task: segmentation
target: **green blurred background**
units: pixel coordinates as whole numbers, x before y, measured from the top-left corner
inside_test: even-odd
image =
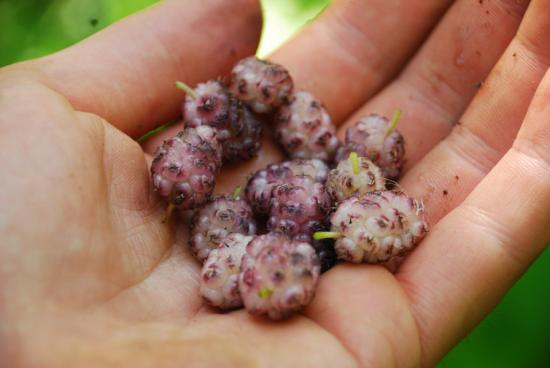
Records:
[[[550,296],[547,283],[550,278],[550,250],[547,250],[481,325],[457,346],[438,366],[447,368],[462,367],[550,367]],[[0,0],[0,66],[43,55],[70,45],[88,36],[111,23],[157,1],[153,0]],[[264,56],[283,42],[324,8],[331,0],[263,0],[265,20],[264,31],[258,55]]]

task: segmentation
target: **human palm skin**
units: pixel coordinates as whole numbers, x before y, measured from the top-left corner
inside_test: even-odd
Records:
[[[11,367],[246,367],[250,366],[373,367],[432,366],[486,315],[548,243],[550,210],[550,27],[549,0],[513,1],[336,1],[321,16],[269,58],[289,68],[299,88],[308,89],[325,102],[343,137],[345,128],[370,111],[388,115],[398,106],[405,112],[399,126],[407,142],[407,166],[400,184],[409,194],[423,200],[433,230],[394,275],[380,266],[341,264],[322,276],[314,302],[302,313],[283,323],[272,323],[240,311],[221,314],[203,306],[198,294],[199,265],[174,234],[174,224],[162,224],[165,206],[151,190],[147,165],[154,147],[175,131],[167,131],[141,147],[132,139],[177,115],[182,97],[173,87],[173,81],[180,79],[191,85],[228,72],[236,61],[255,51],[261,24],[259,6],[254,0],[165,1],[59,54],[0,69],[0,155],[3,165],[0,195],[0,362]],[[256,160],[223,168],[216,191],[228,192],[252,171],[283,157],[268,138]]]

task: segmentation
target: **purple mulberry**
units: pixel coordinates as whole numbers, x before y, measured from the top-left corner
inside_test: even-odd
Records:
[[[338,151],[336,161],[346,160],[351,152],[355,152],[360,156],[368,158],[381,168],[382,174],[385,178],[395,181],[399,179],[404,162],[405,150],[403,137],[394,127],[400,115],[399,111],[391,121],[385,117],[374,114],[365,117],[359,120],[354,126],[347,129],[346,132],[345,144]]]
[[[296,176],[288,181],[273,188],[272,195],[272,201],[267,226],[269,231],[276,232],[280,232],[294,239],[309,242],[311,242],[313,233],[322,229],[326,226],[332,203],[330,197],[326,191],[324,185],[307,176]]]
[[[284,319],[309,304],[313,299],[320,272],[319,260],[312,246],[307,243],[289,239],[282,235],[269,233],[255,238],[247,245],[245,254],[242,259],[239,281],[239,288],[245,308],[253,315],[266,315],[270,318],[276,320]]]
[[[308,159],[315,158],[320,159],[326,162],[331,162],[340,144],[335,134],[335,127],[323,105],[308,92],[297,92],[292,95],[290,103],[281,107],[277,114],[276,139],[280,143],[291,158],[303,158]]]
[[[183,115],[186,126],[195,127],[206,125],[217,129],[217,138],[222,146],[223,161],[227,163],[239,160],[247,160],[255,156],[261,145],[262,126],[259,120],[234,96],[217,80],[199,84],[194,91],[179,81],[177,85],[187,93],[183,108]]]
[[[198,84],[194,90],[179,81],[175,84],[187,93],[182,108],[182,114],[187,126],[194,127],[205,125],[218,129],[218,138],[222,141],[226,139],[231,135],[230,118],[232,106],[231,96],[220,81],[212,80],[207,82]]]
[[[293,88],[293,82],[287,70],[280,65],[259,59],[252,56],[238,62],[233,69],[229,88],[234,95],[249,106],[255,113],[269,113],[283,104],[287,103]]]
[[[236,161],[246,161],[256,156],[261,146],[262,124],[246,107],[242,106],[239,112],[239,120],[242,121],[242,130],[237,134],[222,143],[224,162],[228,163]]]
[[[151,168],[151,172],[154,189],[162,196],[167,198],[173,206],[183,209],[189,209],[198,207],[208,201],[213,191],[215,184],[215,176],[221,166],[221,150],[216,140],[216,131],[208,127],[204,126],[196,129],[187,128],[162,144],[155,153]]]
[[[309,160],[298,159],[270,165],[265,169],[260,170],[253,175],[249,180],[245,191],[245,195],[248,201],[256,213],[261,214],[267,214],[270,208],[273,188],[278,185],[287,182],[296,176],[310,176],[317,182],[323,183],[326,179],[329,171],[328,166],[320,160],[315,159]]]
[[[248,204],[243,200],[226,197],[220,197],[213,200],[197,210],[191,222],[190,246],[193,252],[199,261],[204,261],[212,250],[218,248],[223,239],[232,233],[238,233],[246,235],[251,235],[256,233],[256,223],[254,219],[252,210]]]

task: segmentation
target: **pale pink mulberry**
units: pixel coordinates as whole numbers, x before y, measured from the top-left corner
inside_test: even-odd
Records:
[[[336,168],[330,171],[326,183],[327,191],[336,203],[341,202],[346,199],[355,196],[359,196],[365,193],[373,191],[379,191],[385,189],[385,180],[382,176],[380,169],[371,161],[364,157],[358,157],[353,151],[347,159],[340,161]]]
[[[276,118],[276,138],[291,158],[303,158],[308,159],[315,158],[320,159],[326,162],[331,162],[340,144],[336,135],[335,127],[323,105],[308,92],[297,92],[292,95],[289,105],[283,105],[278,112]]]
[[[256,233],[256,223],[254,219],[252,210],[245,200],[226,197],[220,197],[214,199],[197,210],[191,222],[191,231],[189,243],[192,250],[199,261],[204,261],[212,250],[218,248],[223,240],[231,233],[238,233],[246,235],[251,235]]]
[[[360,197],[353,197],[342,202],[331,217],[331,232],[314,234],[316,239],[327,237],[336,237],[335,249],[339,259],[352,262],[382,263],[390,260],[395,257],[400,257],[405,255],[413,249],[427,233],[428,227],[423,215],[423,207],[420,203],[401,192],[389,191],[368,192]]]
[[[283,235],[271,233],[254,238],[247,246],[245,254],[242,259],[239,281],[239,288],[244,305],[248,312],[255,315],[266,315],[270,318],[276,320],[283,319],[300,310],[310,303],[314,296],[320,272],[319,260],[313,247],[307,243],[289,239]]]
[[[395,181],[399,179],[404,162],[405,150],[404,138],[392,125],[388,118],[374,114],[371,114],[361,119],[353,126],[346,130],[345,144],[339,149],[336,157],[336,161],[346,160],[351,152],[355,152],[360,156],[368,158],[376,164],[381,169],[383,177]]]
[[[254,237],[236,233],[229,235],[223,239],[218,248],[211,251],[202,268],[200,283],[200,293],[203,298],[209,305],[222,309],[231,309],[243,306],[239,289],[238,282],[241,264],[241,260],[247,245]]]

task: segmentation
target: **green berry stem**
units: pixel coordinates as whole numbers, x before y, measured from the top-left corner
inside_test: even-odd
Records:
[[[324,231],[318,231],[320,232],[316,232],[313,234],[313,238],[316,240],[331,239],[335,239],[340,237],[342,235],[338,232]]]
[[[356,152],[351,152],[349,156],[349,160],[351,164],[352,170],[354,175],[358,175],[359,173],[359,161],[358,156]]]
[[[177,88],[183,91],[192,98],[195,99],[199,98],[198,97],[197,93],[190,87],[184,83],[180,81],[176,81],[175,84],[176,88]]]
[[[146,133],[142,136],[136,140],[139,144],[141,144],[148,140],[150,138],[164,131],[170,127],[176,124],[180,120],[174,119]]]
[[[258,291],[258,296],[262,299],[266,299],[270,297],[272,294],[273,292],[274,291],[266,287],[264,287],[259,290]]]
[[[399,109],[397,109],[394,113],[390,121],[390,123],[385,135],[386,137],[390,135],[397,125],[402,113],[403,112]]]
[[[238,185],[234,190],[232,194],[232,198],[234,199],[238,199],[240,195],[241,189],[240,185],[239,187]]]

